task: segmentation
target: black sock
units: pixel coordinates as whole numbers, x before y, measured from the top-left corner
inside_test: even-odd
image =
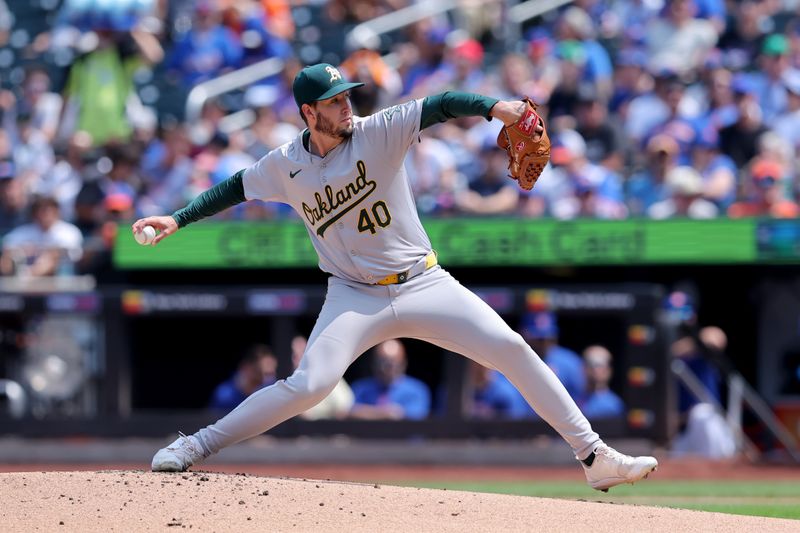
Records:
[[[593,463],[595,458],[595,454],[593,450],[590,455],[582,461],[587,467],[591,467]]]

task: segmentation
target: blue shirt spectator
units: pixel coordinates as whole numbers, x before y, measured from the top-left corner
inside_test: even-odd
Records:
[[[664,135],[654,135],[647,144],[645,152],[645,168],[631,176],[626,185],[626,196],[630,213],[634,216],[643,215],[653,204],[666,200],[670,196],[665,181],[668,171],[677,166],[678,156],[680,150],[676,141],[671,137]]]
[[[595,26],[589,14],[582,7],[569,7],[562,15],[559,21],[557,33],[558,39],[562,41],[573,40],[579,42],[585,59],[582,80],[593,83],[603,82],[607,84],[610,80],[613,70],[611,62],[607,51],[595,38],[596,31]]]
[[[723,352],[727,345],[727,338],[722,330],[713,326],[698,328],[696,308],[692,297],[681,291],[676,291],[669,294],[664,301],[664,311],[668,321],[676,326],[678,339],[670,345],[670,355],[683,361],[715,401],[721,402],[721,376],[711,357]],[[685,417],[694,405],[702,402],[692,392],[679,382],[679,413]]]
[[[355,382],[351,385],[355,398],[356,405],[353,409],[358,409],[358,404],[374,406],[382,406],[393,405],[398,406],[403,410],[400,418],[413,419],[422,419],[428,416],[430,409],[430,394],[426,385],[421,381],[409,376],[401,376],[388,385],[372,377],[364,378]]]
[[[575,352],[557,344],[558,338],[558,327],[554,312],[542,312],[528,313],[523,318],[520,333],[534,350],[553,371],[565,387],[573,399],[580,398],[584,393],[586,386],[586,379],[581,358]]]
[[[788,141],[795,150],[800,149],[800,71],[792,71],[784,76],[783,80],[787,89],[787,111],[776,119],[773,128],[775,132]]]
[[[586,385],[586,381],[583,368],[583,364],[579,356],[573,351],[559,345],[553,344],[545,351],[544,360],[562,382],[570,394],[574,398],[579,397]]]
[[[609,388],[610,381],[613,374],[612,361],[612,356],[609,350],[603,346],[593,345],[586,348],[583,353],[583,359],[587,378],[586,391],[577,401],[578,406],[587,418],[591,419],[609,418],[621,416],[625,413],[625,405],[621,398]]]
[[[586,396],[583,400],[579,402],[579,406],[584,415],[591,420],[603,418],[611,418],[623,415],[625,411],[624,403],[618,395],[609,389],[602,391],[598,391]]]
[[[255,344],[248,348],[244,356],[233,375],[227,380],[217,385],[212,394],[209,403],[210,409],[229,410],[235,408],[250,395],[262,388],[272,384],[276,382],[277,360],[268,346],[263,344]]]
[[[501,372],[485,367],[474,361],[470,361],[466,386],[468,398],[468,402],[464,407],[464,414],[467,418],[480,419],[517,419],[534,417],[535,413],[521,394],[516,388]]]
[[[248,394],[242,391],[237,385],[237,377],[235,373],[227,380],[219,384],[213,391],[211,399],[208,406],[213,409],[228,410],[234,408],[247,398]]]
[[[765,122],[769,123],[786,110],[788,103],[787,89],[784,80],[784,76],[797,71],[791,68],[790,56],[791,50],[789,41],[785,35],[779,34],[773,34],[766,37],[762,45],[759,60],[759,70],[751,73],[750,77],[763,113],[763,118]]]
[[[355,403],[349,415],[353,418],[376,420],[422,419],[427,417],[430,411],[431,400],[428,388],[423,382],[405,374],[406,366],[406,358],[405,349],[399,340],[388,340],[376,346],[373,362],[374,376],[355,381],[351,386],[355,399]]]
[[[184,86],[191,87],[199,83],[218,76],[229,68],[238,68],[243,58],[242,48],[235,34],[230,30],[219,23],[219,14],[206,2],[201,1],[195,7],[195,22],[191,29],[181,38],[177,41],[167,61],[167,69],[180,71]]]

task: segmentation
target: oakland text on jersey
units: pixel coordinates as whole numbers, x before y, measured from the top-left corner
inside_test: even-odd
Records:
[[[311,208],[303,201],[302,208],[307,220],[313,226],[322,221],[329,215],[334,215],[318,227],[316,233],[322,238],[326,229],[354,207],[360,203],[376,189],[377,185],[375,181],[367,179],[365,163],[360,159],[356,165],[359,173],[355,180],[347,184],[336,192],[329,184],[324,189],[325,199],[318,191],[314,195],[316,206]],[[340,208],[342,209],[334,214]]]

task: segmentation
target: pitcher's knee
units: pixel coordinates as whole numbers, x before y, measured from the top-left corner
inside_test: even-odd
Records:
[[[528,358],[538,359],[537,355],[523,338],[516,332],[511,331],[506,335],[495,339],[487,353],[489,360],[498,367],[516,363]]]
[[[338,382],[339,378],[315,375],[303,370],[296,370],[290,377],[286,379],[286,383],[297,396],[314,405],[326,397],[335,387]]]

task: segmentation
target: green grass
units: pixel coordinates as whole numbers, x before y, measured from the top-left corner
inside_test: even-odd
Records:
[[[634,486],[626,485],[614,488],[607,494],[592,490],[582,483],[574,482],[493,482],[489,481],[469,482],[459,481],[449,482],[411,481],[396,484],[409,486],[542,497],[659,506],[746,515],[785,518],[800,520],[800,483],[795,482],[761,481],[752,482],[742,481],[659,481],[649,480]]]

